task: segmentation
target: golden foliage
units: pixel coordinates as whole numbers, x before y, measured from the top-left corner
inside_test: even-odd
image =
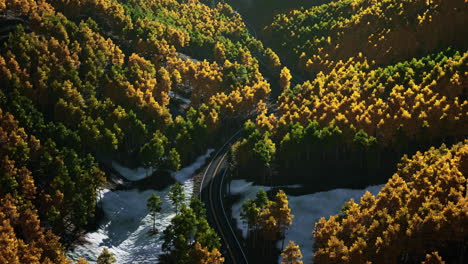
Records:
[[[468,171],[468,141],[455,145],[449,149],[444,146],[438,149],[432,148],[423,154],[419,152],[411,158],[403,157],[397,171],[376,197],[368,192],[362,196],[360,205],[351,200],[342,215],[333,216],[328,219],[322,218],[317,222],[313,233],[315,238],[315,246],[314,263],[364,263],[368,261],[375,263],[397,263],[397,257],[404,253],[416,256],[439,249],[450,241],[454,242],[463,241],[467,234],[468,216],[468,203],[465,195]],[[441,263],[441,259],[435,252],[426,258],[427,263]]]
[[[302,258],[302,254],[298,245],[295,244],[294,241],[289,241],[289,243],[286,247],[281,255],[283,258],[281,262],[281,264],[303,264]]]
[[[190,255],[191,259],[191,263],[200,264],[220,264],[224,263],[224,259],[219,251],[215,248],[211,251],[206,247],[202,247],[200,243],[196,242],[194,246],[191,250]]]

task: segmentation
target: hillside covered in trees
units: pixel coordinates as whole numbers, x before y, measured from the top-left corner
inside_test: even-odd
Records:
[[[262,43],[250,37],[240,16],[224,3],[211,8],[196,1],[24,1],[7,0],[0,3],[2,26],[2,45],[0,55],[1,170],[2,224],[6,231],[0,256],[6,260],[1,263],[56,263],[65,261],[56,234],[68,243],[77,232],[93,222],[97,198],[96,194],[106,181],[105,165],[100,162],[106,159],[115,159],[132,166],[139,165],[156,169],[156,175],[168,170],[178,170],[217,141],[222,130],[234,125],[254,111],[258,102],[266,100],[271,89],[258,70],[258,63],[251,53],[263,51]],[[26,252],[28,243],[32,247]]]
[[[340,0],[306,9],[296,9],[276,16],[271,24],[266,27],[266,31],[270,36],[270,44],[290,56],[292,65],[297,66],[310,75],[316,74],[321,71],[328,73],[341,61],[346,61],[352,57],[358,57],[359,52],[370,61],[375,61],[376,66],[386,65],[424,56],[442,48],[450,46],[464,49],[468,45],[466,24],[468,19],[466,15],[466,2],[462,0],[454,0],[450,1],[436,0],[427,1],[423,0],[401,0],[397,1],[385,0],[376,1],[370,0]]]
[[[239,138],[225,155],[229,163],[229,179],[244,178],[269,186],[300,184],[310,192],[337,188],[359,188],[388,182],[378,195],[365,194],[359,203],[352,201],[345,204],[341,214],[317,222],[314,232],[315,246],[301,251],[314,251],[314,263],[441,263],[461,263],[468,258],[468,209],[466,199],[468,112],[468,5],[467,0],[336,0],[309,2],[245,1],[231,6],[223,1],[188,0],[0,0],[0,263],[73,263],[64,252],[98,221],[98,194],[105,188],[112,188],[112,161],[132,168],[144,167],[159,184],[168,185],[170,174],[191,163],[210,148],[218,148],[240,129]],[[187,205],[174,202],[176,214],[165,232],[163,263],[224,263],[219,237],[208,221],[212,215],[198,199]],[[262,201],[252,201],[244,207],[249,237],[247,247],[261,246],[262,252],[277,257],[271,249],[284,235],[292,220],[286,194],[282,191],[271,201],[262,193]],[[295,263],[301,254],[297,245],[286,242],[283,263]],[[153,198],[150,210],[154,219],[160,210],[159,198]],[[105,248],[97,263],[112,263],[113,257]],[[258,14],[251,6],[263,7],[252,29],[245,20]],[[82,258],[77,263],[88,263]]]
[[[253,170],[262,172],[260,182],[281,182],[285,180],[323,185],[328,179],[332,185],[336,178],[340,178],[342,186],[358,187],[381,182],[388,179],[402,155],[445,143],[452,144],[464,139],[468,133],[467,35],[465,27],[467,4],[463,1],[331,1],[330,3],[277,15],[272,23],[264,28],[267,40],[290,68],[284,67],[278,74],[281,93],[276,102],[278,111],[274,114],[268,112],[266,108],[259,109],[257,117],[245,123],[245,139],[233,145],[233,159],[240,174]],[[301,74],[306,80],[301,84],[294,78],[293,72]],[[350,173],[353,177],[341,177]],[[291,177],[280,177],[287,174]]]
[[[346,203],[340,215],[330,217],[327,221],[324,217],[317,223],[314,231],[315,243],[314,263],[415,263],[420,260],[424,263],[456,263],[465,260],[466,242],[466,227],[468,223],[467,213],[468,209],[466,190],[468,167],[468,144],[466,140],[449,148],[444,145],[437,149],[433,148],[423,153],[418,152],[411,158],[404,156],[398,165],[398,169],[378,195],[374,196],[367,191],[358,203],[352,200]]]
[[[346,222],[347,210],[351,203],[344,206],[345,213],[317,223],[315,232],[314,263],[420,263],[428,253],[426,263],[441,263],[444,258],[450,263],[462,263],[467,253],[466,230],[442,229],[441,224],[425,218],[443,214],[442,210],[453,203],[459,214],[452,219],[445,215],[436,218],[450,226],[457,221],[465,227],[468,220],[467,207],[460,198],[466,196],[466,169],[462,166],[456,174],[444,170],[427,169],[432,165],[434,153],[445,153],[446,146],[438,152],[432,150],[422,156],[419,152],[444,143],[456,149],[463,149],[463,142],[468,134],[468,90],[467,53],[468,41],[466,27],[468,6],[466,1],[341,1],[337,0],[307,8],[292,9],[276,15],[263,30],[264,42],[278,54],[283,64],[282,69],[277,71],[281,95],[276,99],[277,109],[274,113],[259,105],[258,115],[244,124],[244,137],[231,147],[231,162],[234,177],[247,178],[264,185],[303,184],[311,191],[320,191],[335,188],[360,188],[389,181],[377,198],[379,205],[360,220]],[[417,205],[398,195],[391,176],[396,170],[398,175],[403,174],[398,163],[402,156],[415,154],[428,160],[417,170],[430,170],[424,185],[415,183],[409,190],[421,194]],[[421,172],[411,169],[405,172],[408,185]],[[459,187],[461,191],[460,196],[453,201],[442,198]],[[422,230],[421,224],[411,221],[412,216],[433,223]],[[440,166],[452,166],[451,155],[441,160]],[[406,210],[404,204],[390,205],[396,197],[413,209]],[[458,238],[441,236],[438,232],[462,234]],[[440,190],[440,196],[425,195],[433,189]],[[451,181],[442,187],[437,187],[441,178]],[[408,233],[411,227],[421,233]],[[406,212],[388,212],[400,208]],[[401,222],[395,223],[390,217],[396,217]],[[466,158],[462,154],[459,159],[462,164]],[[433,210],[427,214],[423,207]],[[438,239],[428,238],[428,233]],[[442,204],[437,207],[431,203]]]

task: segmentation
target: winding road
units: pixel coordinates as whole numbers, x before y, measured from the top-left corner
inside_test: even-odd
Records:
[[[223,196],[225,188],[223,184],[225,176],[228,170],[227,157],[228,150],[231,145],[242,136],[242,129],[239,129],[216,153],[207,167],[204,172],[199,192],[200,198],[207,206],[207,217],[210,224],[217,232],[221,238],[222,248],[221,250],[227,264],[231,263],[236,264],[248,263],[248,259],[242,244],[241,243],[242,239],[239,240],[236,233],[231,225],[223,204]],[[263,61],[261,53],[255,56],[261,65],[273,76],[280,73],[273,73],[267,63]],[[292,86],[306,82],[301,78],[292,72],[293,77],[290,82]],[[255,29],[244,20],[247,28],[257,40],[257,35]],[[213,6],[219,1],[213,0],[212,4]],[[269,112],[274,113],[276,109]]]
[[[221,251],[225,259],[225,263],[243,264],[248,262],[247,258],[242,245],[230,223],[223,204],[223,196],[224,188],[223,186],[224,178],[228,170],[227,155],[230,145],[236,141],[241,135],[241,130],[238,130],[216,153],[211,161],[205,170],[200,188],[200,198],[207,206],[207,217],[210,224],[217,232],[221,239],[222,247]]]

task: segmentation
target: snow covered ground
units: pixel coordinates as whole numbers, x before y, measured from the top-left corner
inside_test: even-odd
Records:
[[[316,222],[322,217],[327,217],[338,214],[344,203],[353,197],[358,202],[363,194],[368,191],[375,195],[379,192],[383,185],[371,186],[361,190],[343,189],[336,189],[328,191],[299,196],[295,196],[289,195],[289,205],[294,215],[293,222],[286,236],[285,246],[290,239],[300,246],[303,256],[304,263],[312,263],[312,257],[313,237],[312,232]],[[240,195],[240,200],[232,206],[233,217],[237,220],[238,225],[243,231],[245,237],[247,233],[246,226],[241,222],[240,215],[241,207],[243,202],[248,199],[254,199],[256,194],[259,189],[263,189],[267,191],[272,188],[263,186],[256,186],[252,183],[244,180],[234,180],[231,184],[231,193]],[[281,241],[276,246],[281,249]],[[296,186],[287,186],[295,188]]]
[[[140,167],[133,169],[128,168],[123,166],[116,161],[112,161],[112,167],[124,177],[128,180],[131,181],[137,181],[143,179],[149,175],[151,170],[150,168],[147,169],[143,167]]]
[[[101,193],[102,197],[102,204],[105,215],[104,219],[99,228],[96,232],[88,233],[85,237],[86,243],[75,248],[69,255],[75,260],[79,257],[83,257],[91,263],[95,263],[97,257],[105,246],[113,253],[114,253],[118,263],[157,263],[157,258],[161,253],[162,241],[161,236],[164,229],[169,225],[171,220],[175,214],[172,206],[167,196],[169,187],[161,191],[150,190],[142,191],[135,190],[113,191],[106,190]],[[175,179],[183,184],[185,194],[188,200],[191,196],[193,192],[193,181],[191,178],[196,170],[202,166],[213,150],[209,150],[206,154],[198,158],[194,163],[174,174]],[[153,236],[149,236],[148,233],[152,227],[152,220],[146,208],[146,201],[152,193],[157,193],[163,201],[162,210],[157,218],[156,223],[159,233]],[[142,179],[146,176],[146,172],[139,169],[134,170],[123,167],[114,163],[114,167],[126,178],[130,180]]]

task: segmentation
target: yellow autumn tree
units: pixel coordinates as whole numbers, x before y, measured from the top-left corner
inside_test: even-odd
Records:
[[[214,248],[214,249],[210,251],[207,247],[202,247],[200,243],[198,242],[197,241],[191,250],[190,254],[191,258],[191,262],[197,264],[220,264],[224,263],[224,259],[218,249]]]
[[[398,257],[403,254],[422,261],[421,257],[428,252],[433,252],[426,258],[425,263],[443,263],[441,258],[435,251],[448,253],[452,250],[446,245],[463,243],[468,231],[465,227],[468,225],[468,204],[465,196],[468,171],[468,139],[449,148],[443,145],[438,149],[432,148],[424,153],[417,152],[411,159],[406,156],[403,157],[397,171],[382,189],[378,195],[374,196],[368,192],[363,195],[359,204],[352,200],[347,203],[345,208],[340,215],[332,216],[327,220],[322,217],[317,223],[313,233],[315,238],[314,263],[364,263],[368,262],[377,263],[398,263]]]
[[[290,88],[290,81],[292,77],[292,76],[289,69],[286,67],[285,67],[281,70],[280,77],[280,87],[282,90],[286,90]]]
[[[429,253],[431,254],[426,254],[426,256],[425,260],[420,263],[423,264],[445,264],[445,262],[436,250],[435,252]]]
[[[281,264],[301,264],[303,263],[302,258],[302,254],[300,249],[298,245],[295,244],[294,241],[289,241],[289,243],[286,247],[281,255],[283,258],[281,262]]]
[[[267,63],[271,68],[275,70],[279,68],[281,66],[281,62],[279,57],[272,49],[268,48],[265,51],[265,55],[267,62]]]
[[[271,211],[274,218],[275,218],[283,239],[282,242],[282,248],[284,248],[284,243],[286,232],[289,228],[292,223],[292,219],[295,216],[291,214],[291,210],[289,206],[288,198],[283,190],[279,190],[276,195],[271,206]]]

